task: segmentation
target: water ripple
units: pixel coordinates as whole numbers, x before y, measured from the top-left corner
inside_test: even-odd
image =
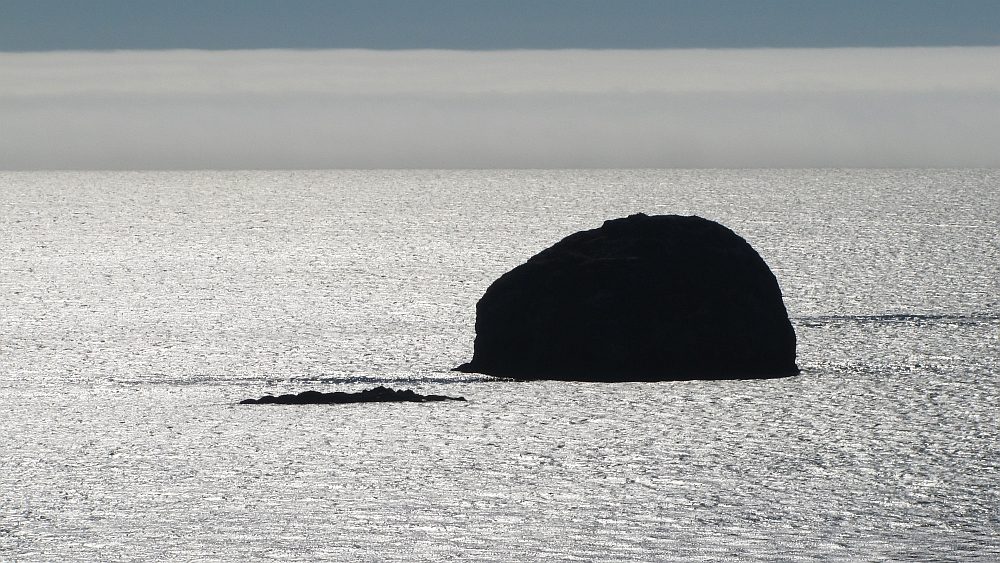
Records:
[[[1000,322],[1000,315],[993,313],[935,314],[920,314],[899,313],[895,314],[867,315],[834,315],[791,317],[794,324],[810,327],[818,327],[850,323],[862,325],[869,324],[911,323],[925,325],[941,324],[952,325],[979,325]]]

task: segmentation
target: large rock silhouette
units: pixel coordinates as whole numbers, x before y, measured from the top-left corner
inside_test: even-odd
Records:
[[[592,381],[649,381],[695,379],[733,379],[783,377],[799,373],[795,361],[796,340],[776,279],[762,258],[746,241],[719,223],[696,217],[635,215],[605,222],[602,227],[571,235],[495,280],[478,303],[474,358],[455,370],[522,379],[546,379]]]

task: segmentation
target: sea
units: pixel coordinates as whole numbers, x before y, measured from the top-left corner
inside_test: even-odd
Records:
[[[0,172],[0,562],[512,561],[998,561],[1000,548],[1000,169],[804,170],[444,170],[97,172]],[[633,213],[697,215],[725,224],[755,247],[776,275],[797,336],[800,375],[784,379],[634,383],[518,382],[450,371],[472,358],[476,303],[493,280],[569,234]],[[353,392],[380,386],[467,398],[465,402],[316,405],[240,405],[242,399],[308,390]]]

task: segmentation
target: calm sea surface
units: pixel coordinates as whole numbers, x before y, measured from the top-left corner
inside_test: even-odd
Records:
[[[1000,170],[637,171],[338,171],[328,172],[0,173],[0,561],[744,561],[997,561],[1000,548]],[[721,222],[748,240],[774,269],[798,335],[800,376],[782,380],[604,384],[496,381],[448,371],[472,356],[476,302],[493,279],[572,232],[638,211],[698,215]],[[237,406],[242,398],[304,390],[355,391],[379,385],[466,397],[467,403],[278,406]]]

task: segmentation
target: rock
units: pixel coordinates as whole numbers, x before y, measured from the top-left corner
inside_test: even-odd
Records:
[[[395,390],[382,386],[355,393],[334,392],[326,393],[314,391],[307,391],[297,394],[289,394],[277,396],[266,395],[258,399],[247,399],[240,402],[240,404],[335,404],[381,402],[429,402],[454,400],[455,401],[465,401],[465,397],[451,397],[440,395],[420,395],[411,390]]]
[[[454,370],[521,379],[546,379],[592,381],[659,381],[664,380],[770,378],[798,374],[795,358],[796,337],[785,308],[777,280],[759,254],[743,239],[719,223],[696,217],[635,215],[605,222],[602,227],[571,235],[495,280],[478,303],[473,360]]]

